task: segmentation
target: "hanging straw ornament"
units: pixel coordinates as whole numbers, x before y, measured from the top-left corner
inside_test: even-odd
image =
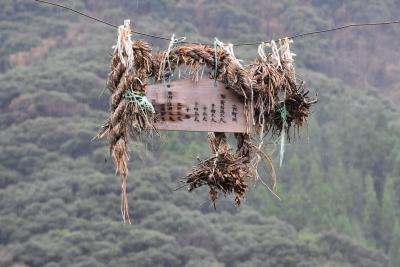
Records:
[[[288,68],[293,72],[294,79],[296,78],[295,75],[294,60],[294,56],[295,58],[296,54],[292,53],[290,49],[290,43],[293,43],[293,40],[289,40],[288,38],[284,38],[283,40],[279,40],[280,44],[280,50],[279,48],[280,53],[280,57],[282,61],[286,64],[287,64]]]
[[[132,29],[130,25],[130,20],[125,20],[123,25],[119,26],[118,29],[118,35],[117,44],[112,48],[118,53],[119,57],[119,58],[122,63],[127,69],[128,72],[133,66],[134,62],[134,60],[133,43],[131,38],[132,36]]]
[[[175,34],[173,34],[170,41],[167,49],[163,54],[162,63],[160,67],[161,68],[159,72],[158,80],[162,80],[160,79],[162,78],[164,84],[166,84],[166,76],[168,76],[167,86],[168,85],[169,85],[171,81],[171,78],[173,78],[173,70],[171,65],[170,56],[171,51],[177,44],[182,43],[186,40],[186,37],[182,37],[177,39],[175,38]],[[166,68],[168,65],[168,73],[166,73]]]
[[[234,53],[233,44],[231,43],[227,43],[227,44],[222,42],[216,38],[215,37],[214,46],[216,51],[216,47],[219,47],[225,50],[228,55],[233,59],[233,61],[243,69],[243,67],[241,63],[242,60],[236,58],[235,54]]]
[[[116,168],[116,172],[121,178],[121,212],[124,222],[131,223],[129,212],[127,192],[127,179],[129,172],[128,168],[129,152],[129,142],[132,137],[137,142],[143,133],[150,133],[155,130],[154,126],[155,112],[154,108],[145,96],[146,87],[148,79],[152,72],[152,63],[151,48],[147,43],[138,40],[132,41],[131,36],[132,30],[130,26],[130,21],[126,20],[122,26],[118,27],[118,34],[117,43],[114,47],[114,52],[111,65],[111,70],[108,76],[107,82],[107,86],[111,93],[110,108],[111,112],[109,117],[102,125],[97,137],[101,138],[107,135],[108,139],[111,157]]]
[[[265,48],[270,47],[271,47],[270,43],[268,43],[262,42],[258,47],[258,54],[260,58],[262,61],[266,61],[267,60],[267,56],[265,52]]]
[[[260,180],[275,196],[276,177],[272,159],[262,149],[264,136],[269,132],[274,135],[281,132],[281,157],[280,164],[282,165],[285,145],[284,140],[289,139],[288,130],[292,125],[300,129],[309,114],[310,107],[317,101],[310,101],[304,88],[296,84],[294,77],[293,55],[290,51],[289,40],[281,40],[279,49],[276,42],[261,44],[258,49],[259,57],[250,66],[243,66],[240,60],[236,58],[233,45],[224,43],[215,38],[214,47],[198,44],[186,44],[176,48],[177,44],[183,42],[184,38],[176,39],[173,34],[166,50],[152,55],[149,43],[138,40],[131,41],[132,30],[128,19],[118,30],[118,36],[107,84],[112,94],[111,101],[111,113],[109,118],[103,125],[98,137],[108,135],[110,152],[118,174],[122,177],[121,211],[124,221],[130,222],[128,211],[127,184],[129,151],[128,147],[130,138],[139,141],[142,134],[155,130],[156,114],[153,106],[146,97],[146,88],[150,78],[156,83],[170,83],[175,71],[184,66],[193,74],[202,67],[210,70],[212,79],[221,82],[243,101],[247,128],[245,133],[234,133],[237,144],[236,150],[232,151],[229,147],[224,133],[212,133],[209,137],[213,157],[201,162],[183,181],[190,191],[204,185],[209,186],[211,199],[214,204],[218,193],[227,194],[234,193],[236,205],[240,204],[248,188],[247,181]],[[257,167],[263,160],[271,169],[271,183],[266,184],[258,174]],[[259,134],[260,144],[254,145],[254,131]],[[283,101],[278,98],[281,92],[285,93]],[[267,53],[267,47],[272,51]]]
[[[168,84],[169,86],[171,77],[172,73],[172,70],[169,58],[170,53],[174,45],[175,39],[175,35],[174,33],[171,37],[171,39],[167,49],[163,54],[163,57],[161,67],[160,65],[161,70],[159,71],[159,75],[158,79],[160,80],[162,78],[164,85],[166,81],[165,73],[166,65],[168,64],[169,71],[168,72]]]
[[[277,68],[282,69],[281,59],[278,47],[277,46],[275,41],[273,40],[272,39],[270,46],[271,44],[272,56],[272,57],[275,61]]]

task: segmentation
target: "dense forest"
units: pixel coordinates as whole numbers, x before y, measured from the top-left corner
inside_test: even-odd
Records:
[[[73,266],[77,267],[106,266],[292,266],[347,267],[400,266],[400,90],[400,26],[360,28],[295,40],[293,47],[298,72],[313,92],[319,92],[320,99],[302,135],[288,145],[283,166],[278,169],[278,193],[282,200],[277,200],[262,186],[253,186],[241,208],[235,207],[229,197],[218,199],[216,211],[209,202],[207,189],[189,193],[180,187],[179,179],[187,173],[199,158],[207,157],[206,134],[173,132],[149,139],[142,145],[132,144],[128,188],[132,225],[123,224],[120,214],[120,182],[117,177],[105,141],[92,140],[108,112],[109,95],[104,90],[113,46],[116,40],[116,30],[59,9],[27,0],[1,0],[0,9],[0,266],[29,267]],[[210,42],[214,36],[225,42],[249,42],[263,40],[350,23],[393,19],[399,15],[400,2],[395,0],[334,0],[262,0],[191,1],[169,0],[136,1],[76,0],[72,1],[57,1],[117,24],[129,17],[136,30],[167,37],[173,33],[193,41]],[[235,49],[237,57],[248,63],[257,55],[257,46]],[[155,51],[167,48],[168,42],[134,35],[150,42]],[[267,146],[266,151],[271,152],[274,146]]]

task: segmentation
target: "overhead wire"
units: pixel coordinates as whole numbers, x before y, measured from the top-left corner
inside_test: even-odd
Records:
[[[303,37],[308,36],[319,34],[336,31],[354,27],[376,26],[384,25],[399,24],[400,24],[400,21],[394,20],[396,21],[392,21],[378,22],[370,23],[350,24],[334,28],[327,29],[310,32],[303,33],[290,36],[286,37],[289,39],[294,39]],[[255,42],[251,43],[243,43],[235,44],[235,46],[243,46],[258,45],[262,43],[263,42]]]
[[[97,18],[74,9],[63,5],[47,1],[41,0],[32,0],[34,1],[54,6],[65,9],[69,11],[73,12],[90,19],[108,26],[118,29],[118,26],[103,20]],[[137,31],[132,31],[135,33],[139,35],[165,40],[170,41],[170,38],[168,38],[160,36],[150,34]]]
[[[350,24],[333,28],[303,33],[298,34],[286,37],[292,39],[300,38],[308,36],[314,35],[336,31],[356,27],[378,26],[389,25],[400,24],[400,20],[392,20],[394,21],[373,22],[354,24]],[[111,23],[92,16],[82,12],[66,6],[59,4],[43,0],[33,0],[33,1],[61,8],[75,13],[95,21],[114,28],[118,28],[118,26]],[[171,39],[167,37],[156,35],[151,34],[133,30],[133,33],[144,36],[148,37],[167,41],[171,41]],[[232,45],[237,46],[246,46],[259,45],[269,41],[264,41],[258,42],[238,43]],[[183,41],[182,43],[199,44],[197,43]]]

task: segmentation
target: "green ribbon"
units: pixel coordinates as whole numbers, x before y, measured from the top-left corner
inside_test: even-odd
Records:
[[[146,96],[141,93],[130,90],[127,90],[124,95],[125,99],[127,99],[129,103],[132,103],[138,105],[142,110],[142,111],[146,110],[150,110],[154,115],[155,111],[155,110],[153,106],[149,101]]]
[[[280,110],[278,110],[280,113],[282,124],[282,130],[285,127],[287,127],[287,123],[288,111],[287,111],[285,103],[283,103],[283,106],[278,109]]]

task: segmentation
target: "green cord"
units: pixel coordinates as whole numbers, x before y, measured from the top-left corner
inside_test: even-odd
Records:
[[[136,92],[131,90],[127,90],[124,95],[125,99],[129,101],[128,102],[138,106],[140,109],[142,114],[141,114],[145,119],[147,123],[147,124],[151,124],[147,115],[147,111],[149,110],[152,114],[155,114],[155,110],[153,106],[148,100],[146,96],[139,92]]]
[[[129,103],[132,103],[138,105],[142,110],[142,111],[146,110],[150,110],[154,115],[155,111],[155,110],[153,106],[148,100],[146,96],[141,93],[130,90],[127,90],[124,95],[125,99],[127,99]]]
[[[282,128],[283,130],[285,126],[286,128],[288,124],[287,123],[288,111],[287,111],[285,103],[283,103],[283,106],[279,108],[279,110],[282,122]]]

